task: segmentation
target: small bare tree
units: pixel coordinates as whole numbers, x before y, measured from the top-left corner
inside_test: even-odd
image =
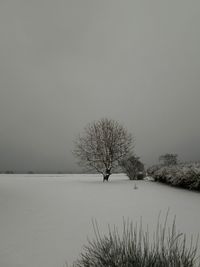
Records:
[[[80,164],[86,167],[90,170],[95,170],[103,175],[103,181],[108,181],[109,177],[114,169],[120,164],[118,163],[132,153],[133,147],[133,140],[132,135],[128,133],[126,129],[116,121],[105,118],[87,125],[85,129],[83,134],[79,136],[75,142],[74,154],[78,159]]]

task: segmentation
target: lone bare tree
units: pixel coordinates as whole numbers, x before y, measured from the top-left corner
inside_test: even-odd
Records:
[[[132,135],[128,133],[126,129],[116,121],[105,118],[87,125],[82,135],[79,136],[75,142],[74,154],[78,159],[80,164],[86,167],[91,170],[95,170],[103,175],[103,181],[108,181],[109,177],[114,169],[120,164],[118,163],[132,153],[133,147],[133,140]]]

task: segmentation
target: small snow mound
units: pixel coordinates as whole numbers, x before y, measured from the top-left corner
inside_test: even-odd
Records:
[[[146,181],[155,181],[153,177],[147,176],[143,179]]]

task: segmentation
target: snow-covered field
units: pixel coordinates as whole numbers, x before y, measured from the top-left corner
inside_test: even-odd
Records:
[[[193,234],[195,235],[200,232],[200,193],[192,192],[163,185],[152,182],[137,181],[138,190],[134,190],[134,182],[128,180],[125,175],[111,175],[109,183],[102,183],[102,178],[98,175],[73,175],[0,175],[0,267],[63,267],[66,260],[70,263],[77,257],[82,248],[83,244],[87,243],[87,237],[93,237],[92,219],[97,219],[101,232],[107,232],[107,224],[122,226],[123,217],[128,218],[136,222],[142,217],[143,224],[148,224],[150,229],[155,227],[160,210],[164,217],[168,208],[170,208],[170,218],[176,215],[177,228],[189,235]]]

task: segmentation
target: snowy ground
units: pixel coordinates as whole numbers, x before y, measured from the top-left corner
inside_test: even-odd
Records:
[[[107,224],[114,224],[120,227],[122,225],[123,217],[131,219],[135,222],[142,218],[144,224],[148,223],[149,227],[154,229],[160,210],[164,216],[168,208],[170,208],[170,218],[176,215],[177,228],[181,231],[196,235],[200,230],[200,193],[192,192],[163,185],[152,182],[137,181],[138,189],[134,190],[134,183],[130,181],[123,175],[111,175],[109,183],[102,183],[102,178],[98,175],[0,175],[0,267],[62,267],[67,259],[70,264],[76,258],[81,250],[82,245],[86,243],[87,237],[92,237],[93,233],[91,220],[94,218],[99,222],[100,231],[107,232]]]

